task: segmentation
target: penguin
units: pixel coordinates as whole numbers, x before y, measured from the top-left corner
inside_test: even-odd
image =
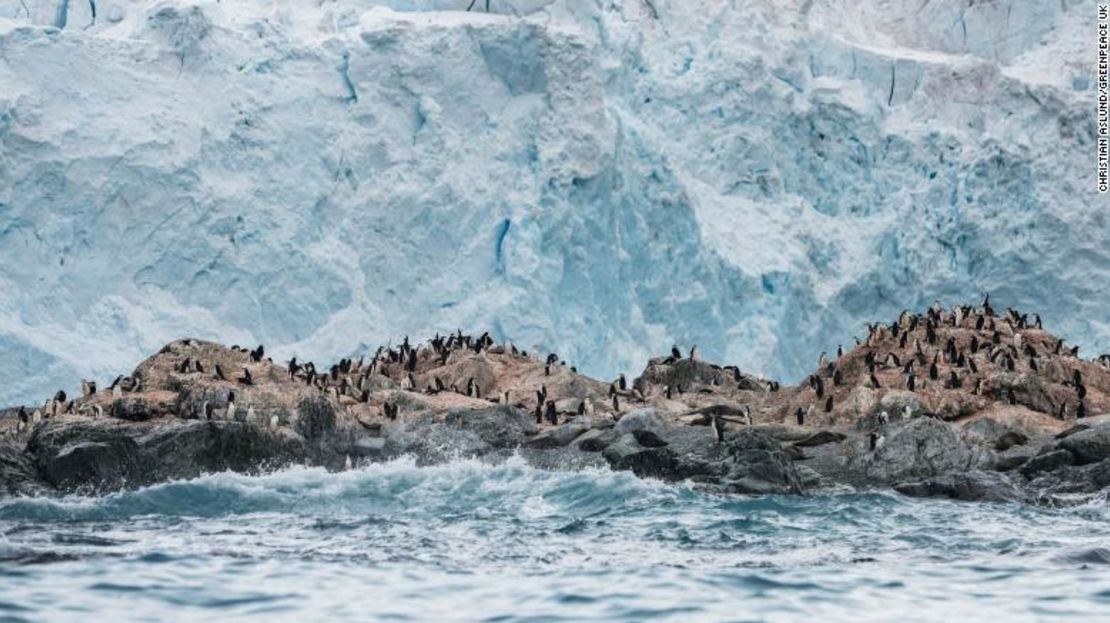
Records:
[[[402,378],[401,387],[404,390],[413,390],[415,387],[415,382],[413,377],[411,373],[408,373]]]
[[[258,347],[250,352],[250,357],[251,361],[256,362],[260,362],[264,355],[264,348],[261,344]]]
[[[344,471],[350,471],[353,469],[353,465],[351,457],[348,453],[345,459],[344,467]]]
[[[699,360],[699,354],[698,349],[696,345],[693,345],[690,350],[690,357],[689,355],[690,360],[695,361]]]
[[[1041,318],[1038,313],[1034,313],[1034,328],[1038,330],[1042,330],[1042,323]]]
[[[614,410],[619,412],[619,401],[618,397],[615,393],[612,397],[612,406]]]
[[[584,400],[579,402],[577,409],[577,416],[581,416],[585,415],[586,411],[586,404]]]
[[[842,386],[842,374],[839,368],[834,371],[833,378],[833,382],[834,386]],[[874,377],[874,375],[871,376]]]
[[[537,404],[534,410],[534,415],[536,425],[542,424],[543,420],[543,413],[540,404]]]
[[[243,376],[237,378],[237,382],[240,384],[249,386],[253,384],[251,373],[248,369],[244,367],[243,370]]]
[[[673,345],[671,349],[671,355],[674,360],[678,360],[682,359],[681,353],[677,346],[678,345]]]
[[[873,452],[877,449],[878,445],[878,440],[879,436],[877,432],[873,430],[868,434],[869,446],[869,450]]]
[[[818,366],[818,370],[824,369],[827,364],[827,360],[825,351],[822,351],[819,357]]]
[[[226,413],[225,418],[227,420],[231,420],[234,418],[236,411],[235,397],[234,392],[229,392],[228,397],[228,401]]]
[[[1015,332],[1013,335],[1013,345],[1016,350],[1021,351],[1022,347],[1022,334],[1019,332]]]
[[[1076,418],[1081,419],[1085,418],[1087,414],[1086,411],[1085,404],[1082,402],[1080,402],[1077,408],[1076,413]]]
[[[929,378],[936,381],[939,375],[938,367],[935,361],[930,365],[929,372]]]
[[[620,391],[627,391],[627,383],[625,374],[619,374],[618,384]]]
[[[270,430],[277,430],[279,426],[279,416],[276,414],[272,414],[269,420],[269,426]]]
[[[90,396],[96,393],[97,390],[96,381],[82,380],[82,395],[86,397]]]
[[[58,403],[65,403],[67,396],[65,390],[59,390],[54,397],[54,401]]]
[[[28,426],[30,421],[30,417],[27,412],[25,408],[21,406],[18,411],[17,431],[21,431]]]
[[[795,413],[796,420],[798,426],[804,426],[805,414],[800,406]]]
[[[961,387],[961,382],[956,372],[954,371],[950,371],[947,385],[949,389],[956,389]]]
[[[213,418],[213,413],[214,409],[211,404],[207,401],[203,402],[202,412],[205,420],[210,422]]]
[[[1079,400],[1085,399],[1087,392],[1085,385],[1077,385],[1076,390]]]
[[[256,420],[255,416],[256,414],[253,405],[249,405],[247,410],[246,421],[252,423]]]
[[[889,415],[887,411],[883,410],[878,415],[878,421],[880,426],[886,426],[889,421]]]
[[[877,389],[881,387],[878,379],[875,374],[871,373],[870,376],[870,381],[873,389]]]
[[[915,391],[916,381],[915,375],[911,374],[907,377],[907,389],[912,392]]]
[[[1057,418],[1064,421],[1067,417],[1067,403],[1065,402],[1061,404],[1057,414]]]
[[[399,413],[399,406],[396,404],[384,403],[387,410],[387,416],[391,421],[395,421],[398,417]]]
[[[1029,362],[1029,366],[1030,370],[1034,372],[1038,372],[1039,370],[1038,366],[1035,359],[1030,357]]]
[[[721,443],[724,442],[724,435],[725,431],[724,424],[724,420],[714,413],[711,417],[712,418],[711,422],[715,433],[717,443]]]
[[[981,395],[982,387],[982,378],[976,378],[975,387],[974,386],[973,394],[977,395]]]
[[[843,350],[842,345],[838,344],[837,351],[837,358],[839,359],[843,357]]]
[[[666,385],[665,388],[665,396],[667,400],[671,400],[673,396],[672,388],[670,385]]]
[[[226,381],[226,376],[225,376],[221,366],[217,362],[214,366],[214,374],[215,378],[219,380]]]
[[[826,401],[824,409],[825,413],[831,412],[833,408],[833,397],[831,394]]]
[[[967,357],[967,363],[970,369],[973,373],[978,374],[978,368],[973,357]]]
[[[554,401],[547,401],[545,406],[545,410],[544,417],[550,424],[555,425],[557,424],[557,413]]]
[[[550,376],[550,366],[549,364],[545,364],[544,369],[544,376]]]
[[[1073,384],[1078,386],[1083,384],[1082,379],[1082,374],[1078,369],[1074,369],[1072,376]]]

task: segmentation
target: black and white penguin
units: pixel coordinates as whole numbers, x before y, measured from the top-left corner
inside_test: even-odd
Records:
[[[724,424],[724,420],[713,413],[711,422],[716,436],[716,441],[720,443],[724,442],[724,435],[725,431]]]
[[[250,371],[244,367],[242,376],[237,378],[237,383],[248,386],[253,384],[253,380]]]
[[[221,366],[217,362],[214,366],[214,375],[216,379],[226,381],[226,376],[225,376]]]
[[[880,383],[876,375],[872,373],[870,376],[870,381],[872,388],[877,389],[881,387]]]
[[[548,401],[545,406],[545,411],[544,415],[548,422],[553,425],[557,425],[557,413],[554,401]]]
[[[800,406],[795,413],[796,420],[798,426],[804,426],[805,413]]]
[[[618,384],[620,391],[627,391],[627,383],[625,374],[619,374]]]
[[[824,411],[827,413],[832,411],[833,407],[833,397],[831,394],[827,399],[825,405]]]

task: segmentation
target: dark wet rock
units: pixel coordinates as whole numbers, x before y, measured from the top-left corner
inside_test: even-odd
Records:
[[[58,419],[45,422],[35,430],[28,444],[28,452],[32,455],[39,474],[52,486],[61,490],[98,492],[145,485],[169,479],[188,478],[211,472],[231,470],[249,473],[282,466],[304,458],[305,453],[299,440],[279,438],[251,425],[234,422],[210,422],[178,420],[162,420],[156,423],[95,422]]]
[[[610,429],[591,429],[583,434],[575,440],[574,445],[580,450],[584,452],[600,452],[617,440],[621,435],[614,430]]]
[[[1088,430],[1091,426],[1084,424],[1076,424],[1055,435],[1055,439],[1063,439],[1081,431]]]
[[[1110,425],[1104,425],[1073,433],[1058,442],[1058,446],[1068,451],[1075,456],[1078,463],[1083,464],[1099,462],[1110,457]]]
[[[996,441],[994,445],[996,451],[1003,452],[1013,447],[1026,444],[1029,440],[1027,436],[1021,433],[1014,431],[1007,431],[1000,436]]]
[[[632,434],[625,434],[602,451],[602,455],[609,463],[612,468],[618,470],[628,470],[641,477],[647,477],[663,479],[675,479],[677,472],[678,460],[672,449],[666,447],[646,448],[638,443]]]
[[[39,477],[31,456],[15,445],[4,443],[0,445],[0,493],[11,495],[33,495],[43,492],[43,488],[39,481]]]
[[[531,417],[522,410],[507,406],[499,406],[480,410],[455,410],[448,413],[445,418],[445,425],[474,433],[483,442],[493,448],[501,449],[518,447],[523,444],[526,438],[536,434],[539,430]]]
[[[782,450],[792,461],[798,461],[805,460],[807,457],[802,447],[793,445],[782,446]]]
[[[1031,455],[1025,454],[1013,454],[1015,455],[1003,456],[998,457],[992,467],[993,470],[1000,472],[1008,472],[1018,468],[1025,464],[1031,457]]]
[[[793,446],[802,447],[814,447],[832,443],[838,443],[844,441],[847,437],[845,434],[832,431],[821,430],[801,440],[794,442]]]
[[[652,430],[642,429],[640,430],[635,430],[631,433],[639,444],[645,447],[653,448],[662,447],[669,444],[658,434]]]
[[[664,422],[662,416],[654,409],[647,408],[640,409],[624,414],[616,424],[614,429],[621,434],[629,434],[639,430],[647,430],[658,433],[664,426]]]
[[[915,419],[904,425],[888,427],[884,433],[883,443],[873,452],[863,449],[856,457],[855,462],[862,465],[865,482],[875,485],[921,480],[951,473],[976,469],[991,463],[989,451],[971,446],[958,435],[951,426],[932,418],[923,417]]]
[[[1073,465],[1066,465],[1053,470],[1041,473],[1024,487],[1038,502],[1055,505],[1073,504],[1083,500],[1075,500],[1073,496],[1097,493],[1110,485],[1110,459],[1101,462],[1079,466]]]
[[[590,429],[586,422],[575,420],[548,429],[523,442],[524,447],[539,449],[548,449],[568,446],[580,436]]]
[[[1021,473],[1028,478],[1032,478],[1042,472],[1051,471],[1063,466],[1075,464],[1075,458],[1071,453],[1066,450],[1055,450],[1043,454],[1039,454],[1029,459],[1020,469]]]
[[[921,481],[895,484],[894,489],[898,492],[911,497],[936,497],[967,501],[1014,501],[1023,499],[1024,495],[1015,483],[1004,474],[974,470],[969,472],[949,474]]]
[[[742,493],[796,493],[802,491],[802,485],[793,461],[782,449],[779,442],[763,432],[747,428],[742,430],[728,442],[728,473],[721,481],[727,491]]]

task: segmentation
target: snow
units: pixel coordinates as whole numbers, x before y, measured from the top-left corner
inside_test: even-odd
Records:
[[[989,289],[997,303],[1041,312],[1047,325],[1091,355],[1110,349],[1110,239],[1105,198],[1094,194],[1093,76],[1089,28],[1095,2],[860,0],[803,1],[545,0],[491,2],[491,14],[461,11],[470,1],[265,1],[97,0],[95,22],[87,0],[71,0],[61,30],[58,1],[0,0],[0,288],[0,361],[6,363],[0,403],[41,400],[61,386],[73,390],[81,377],[111,378],[173,338],[189,335],[242,344],[264,343],[276,357],[332,359],[401,338],[464,328],[560,355],[591,375],[637,372],[647,356],[696,343],[707,358],[793,381],[813,367],[816,354],[863,334],[866,321],[893,318],[902,308],[975,299]]]

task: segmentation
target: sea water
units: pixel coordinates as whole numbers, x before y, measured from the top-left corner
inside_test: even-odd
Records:
[[[258,477],[225,473],[98,497],[20,498],[0,500],[0,621],[215,621],[510,621],[973,620],[1014,621],[1055,619],[1110,620],[1110,512],[1105,497],[1064,508],[909,499],[892,493],[839,492],[804,496],[722,496],[606,470],[544,471],[515,458],[497,465],[468,460],[424,468],[406,459],[333,474],[319,468],[294,468]]]

